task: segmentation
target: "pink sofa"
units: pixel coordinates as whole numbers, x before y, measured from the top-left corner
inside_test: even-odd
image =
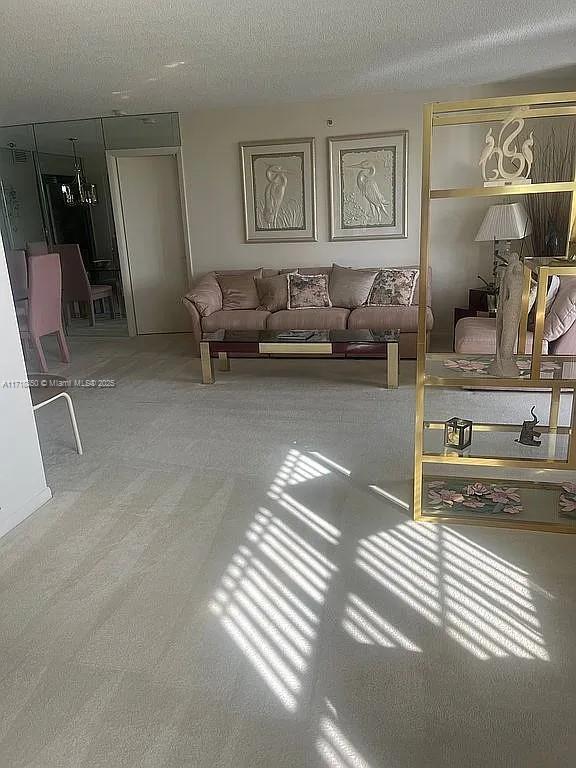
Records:
[[[576,277],[561,277],[559,287],[545,319],[542,349],[543,354],[560,355],[576,355]],[[496,318],[476,317],[469,317],[460,319],[455,328],[455,352],[462,354],[494,354],[496,350]],[[530,329],[527,333],[526,353],[532,352],[533,333]]]
[[[327,308],[295,309],[285,309],[272,313],[262,309],[222,310],[222,297],[215,280],[211,284],[212,295],[199,297],[194,288],[203,280],[201,276],[192,286],[189,292],[184,298],[184,303],[192,318],[192,330],[198,355],[199,351],[198,345],[203,332],[211,332],[219,330],[258,330],[271,329],[280,330],[303,329],[310,330],[371,329],[376,330],[401,329],[399,349],[400,357],[408,359],[416,357],[416,348],[418,317],[418,281],[415,288],[413,304],[406,306],[359,306],[351,309],[335,306]],[[298,271],[302,274],[330,274],[332,267],[301,267]],[[433,320],[431,305],[431,292],[429,286],[428,294],[427,323],[428,331],[432,330]],[[263,277],[278,275],[279,270],[263,269]],[[252,270],[231,270],[217,274],[241,274]],[[429,275],[428,286],[432,283]]]

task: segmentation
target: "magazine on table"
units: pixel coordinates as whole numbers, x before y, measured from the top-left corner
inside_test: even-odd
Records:
[[[281,340],[290,340],[305,341],[309,339],[314,335],[314,331],[304,330],[291,330],[289,331],[284,331],[277,334],[277,338]]]

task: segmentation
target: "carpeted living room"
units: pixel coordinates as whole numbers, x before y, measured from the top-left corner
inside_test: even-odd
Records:
[[[47,30],[80,30],[70,45],[55,73],[61,84],[48,98],[40,65],[54,60],[47,39],[29,41],[23,7],[14,11],[2,56],[21,61],[24,38],[38,57],[24,68],[30,87],[14,96],[20,73],[8,65],[0,127],[1,234],[0,483],[0,763],[7,768],[368,768],[564,768],[576,760],[572,723],[576,697],[574,541],[576,529],[576,102],[572,40],[576,17],[566,2],[549,9],[522,2],[526,24],[512,23],[501,6],[440,3],[436,10],[365,2],[353,19],[341,3],[292,9],[193,3],[158,7],[115,0],[113,4],[41,11]],[[100,47],[115,59],[98,58],[88,67],[77,55]]]

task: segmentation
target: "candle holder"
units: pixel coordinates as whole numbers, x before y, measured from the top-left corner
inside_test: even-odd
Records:
[[[461,451],[470,446],[472,439],[472,432],[473,422],[455,417],[445,422],[444,433],[444,444],[446,447]]]

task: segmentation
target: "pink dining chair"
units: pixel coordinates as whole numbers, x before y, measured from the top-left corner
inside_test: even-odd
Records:
[[[46,241],[38,241],[34,242],[26,242],[26,252],[28,257],[32,256],[45,254],[49,253],[48,245],[47,245]]]
[[[28,337],[38,357],[42,371],[46,373],[48,369],[41,343],[41,338],[46,335],[56,333],[62,361],[68,363],[70,358],[62,326],[61,300],[62,292],[62,281],[59,254],[53,253],[33,256],[28,259],[28,266],[29,284],[28,297],[29,305],[27,323],[27,329]]]
[[[53,250],[59,253],[62,273],[62,300],[68,321],[70,321],[70,303],[79,302],[88,304],[90,315],[90,325],[95,326],[95,320],[94,301],[108,299],[109,309],[111,318],[114,319],[114,305],[113,301],[114,291],[112,285],[92,285],[89,280],[78,244],[61,244],[53,246]]]

